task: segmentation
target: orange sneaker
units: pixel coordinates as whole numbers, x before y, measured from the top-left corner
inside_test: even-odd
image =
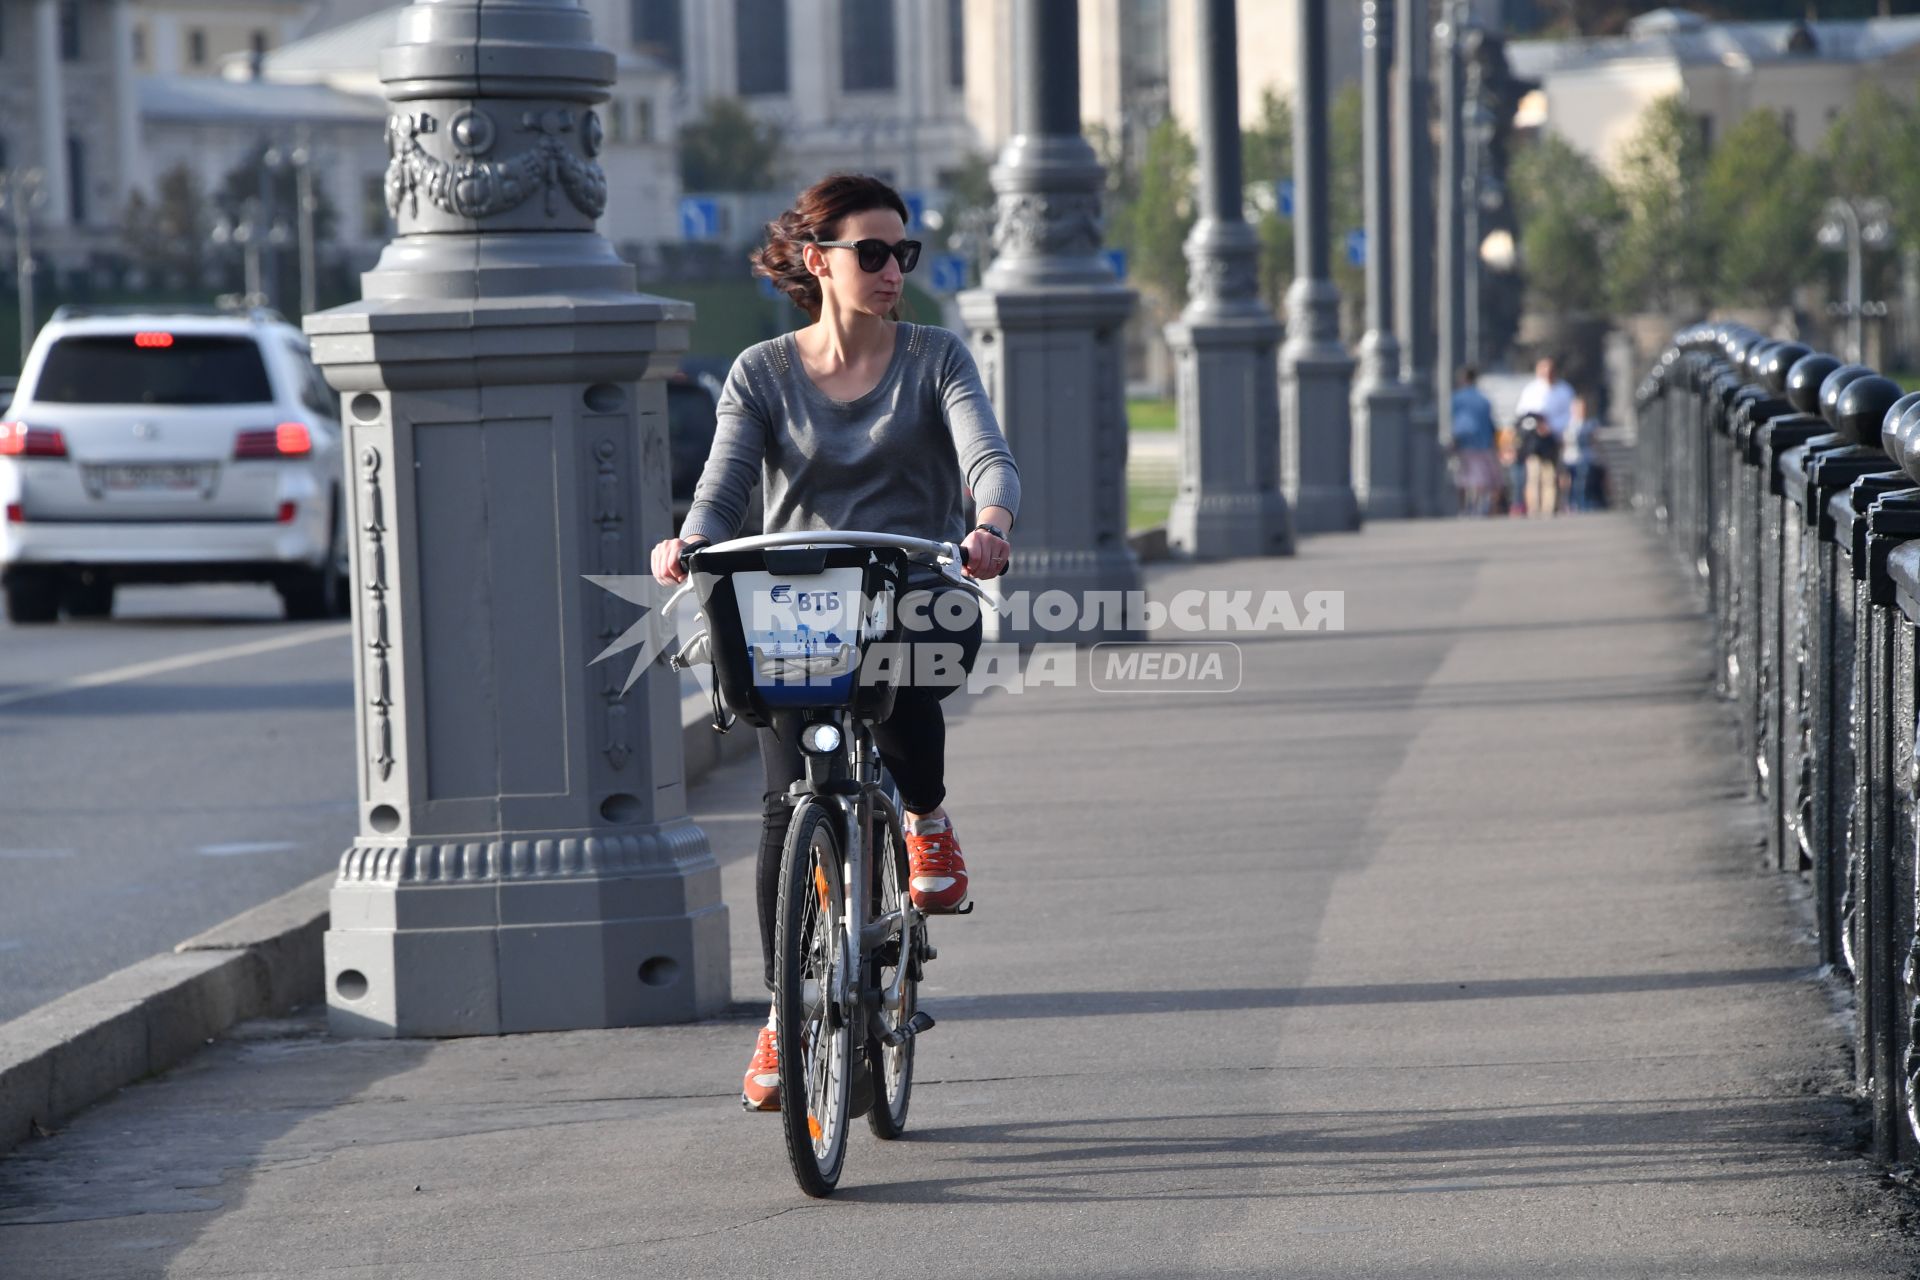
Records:
[[[756,1048],[745,1076],[742,1094],[742,1104],[747,1110],[770,1112],[781,1110],[781,1094],[776,1036],[772,1028],[763,1026],[759,1031]]]
[[[905,833],[909,863],[909,896],[917,908],[929,914],[948,914],[961,912],[968,904],[968,874],[949,820],[944,830],[923,834]]]

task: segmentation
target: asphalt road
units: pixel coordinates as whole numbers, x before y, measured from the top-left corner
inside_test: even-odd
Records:
[[[213,586],[123,588],[112,619],[32,627],[0,626],[0,1021],[147,957],[329,869],[352,838],[355,813],[351,654],[346,622],[287,624],[269,587]]]
[[[1150,568],[1152,590],[1346,590],[1346,633],[1241,635],[1246,681],[1232,695],[1052,688],[955,701],[949,745],[950,808],[974,875],[975,915],[938,923],[923,1001],[940,1023],[920,1044],[908,1138],[887,1144],[856,1131],[839,1195],[809,1202],[793,1187],[774,1117],[741,1113],[736,1095],[761,1016],[749,851],[759,803],[755,761],[723,767],[691,791],[691,807],[719,854],[732,931],[733,1011],[695,1026],[423,1041],[332,1041],[316,1015],[252,1025],[0,1159],[0,1277],[67,1278],[332,1275],[435,1280],[909,1274],[919,1277],[1298,1277],[1302,1280],[1639,1280],[1888,1280],[1917,1273],[1911,1196],[1860,1159],[1842,1049],[1847,1031],[1815,969],[1801,887],[1759,867],[1756,816],[1711,679],[1701,623],[1660,547],[1623,516],[1554,521],[1406,521],[1304,542],[1298,558]]]

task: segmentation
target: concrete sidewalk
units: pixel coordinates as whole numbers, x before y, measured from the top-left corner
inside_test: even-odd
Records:
[[[1898,1225],[1910,1202],[1856,1156],[1856,1112],[1844,1093],[1841,1017],[1813,970],[1796,887],[1757,868],[1757,821],[1741,793],[1725,720],[1709,695],[1701,626],[1657,547],[1623,516],[1547,522],[1409,522],[1305,543],[1298,559],[1156,569],[1155,595],[1197,587],[1345,590],[1347,632],[1244,637],[1245,683],[1233,696],[1114,694],[1083,688],[985,696],[962,709],[951,737],[952,809],[976,877],[977,915],[941,923],[924,999],[941,1023],[922,1043],[909,1140],[883,1145],[857,1130],[839,1196],[817,1204],[794,1189],[774,1121],[737,1110],[737,1087],[761,1012],[748,868],[759,786],[752,762],[725,767],[695,793],[733,903],[736,1018],[679,1028],[440,1042],[329,1042],[314,1019],[254,1025],[0,1161],[0,1277],[346,1275],[413,1277],[920,1276],[1853,1277],[1910,1275],[1919,1252]]]

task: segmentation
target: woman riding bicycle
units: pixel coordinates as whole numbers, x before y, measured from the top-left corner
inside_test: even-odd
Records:
[[[749,348],[735,361],[720,399],[716,434],[680,536],[655,545],[652,572],[661,583],[682,582],[681,551],[736,535],[756,479],[761,484],[767,533],[831,529],[875,531],[957,543],[967,549],[969,576],[987,580],[1005,571],[1020,491],[1018,473],[970,354],[960,338],[948,331],[898,320],[903,277],[916,263],[921,245],[904,237],[908,210],[898,192],[876,178],[839,174],[813,185],[768,230],[768,242],[755,256],[753,266],[813,319],[809,326]],[[904,803],[911,900],[929,914],[959,911],[968,899],[968,877],[944,802],[945,727],[940,702],[956,685],[901,681],[891,716],[873,727],[873,738]],[[766,786],[757,870],[757,898],[767,986],[774,988],[773,947],[789,785],[805,775],[798,744],[769,728],[758,733]],[[908,642],[960,645],[962,672],[971,670],[982,636],[977,605],[960,612],[935,608],[938,595],[957,589],[928,567],[910,576],[898,612],[927,626]],[[772,1019],[759,1035],[742,1093],[749,1107],[779,1110],[778,1068]],[[971,493],[979,523],[966,530],[965,499]]]

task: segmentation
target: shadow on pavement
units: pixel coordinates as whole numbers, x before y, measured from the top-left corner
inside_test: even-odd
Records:
[[[1559,998],[1573,996],[1608,995],[1810,981],[1815,972],[1791,966],[1734,970],[1394,984],[1364,984],[1295,988],[1240,988],[1162,991],[1139,990],[949,996],[926,1002],[939,1015],[967,1018],[1013,1019],[1214,1012],[1518,998]]]

